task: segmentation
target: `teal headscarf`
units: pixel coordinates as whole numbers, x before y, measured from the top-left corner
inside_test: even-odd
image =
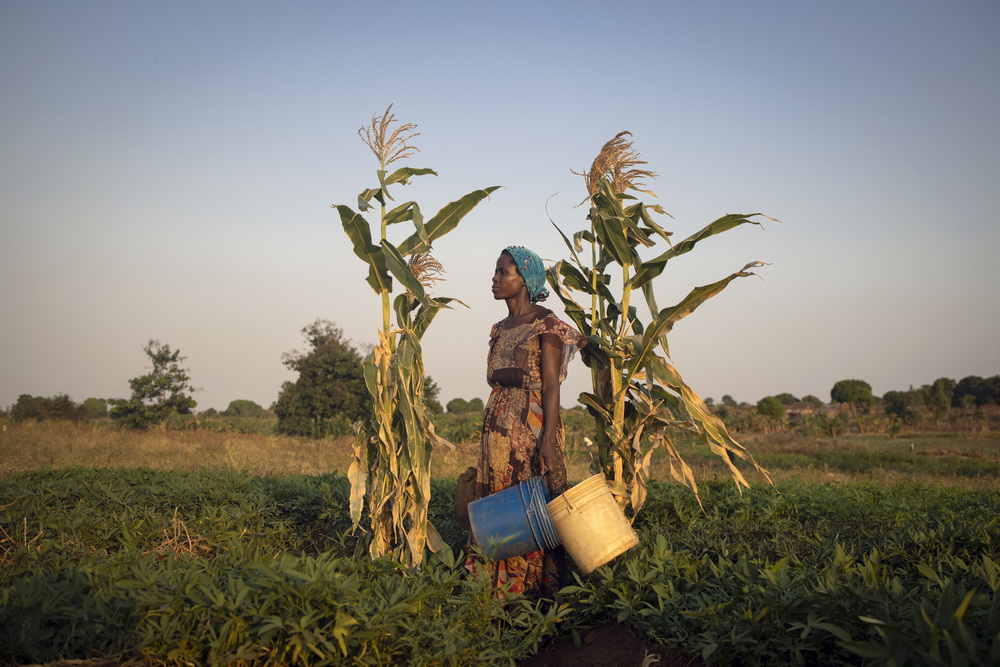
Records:
[[[510,246],[503,249],[513,257],[517,272],[526,282],[529,298],[532,303],[543,301],[549,296],[549,292],[545,287],[545,270],[541,258],[535,253],[528,249],[521,246]]]

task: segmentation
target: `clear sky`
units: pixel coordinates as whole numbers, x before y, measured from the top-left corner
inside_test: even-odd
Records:
[[[757,259],[769,263],[756,278],[741,279],[676,327],[670,338],[674,363],[701,396],[752,401],[781,392],[828,398],[836,380],[860,377],[878,394],[947,377],[1000,374],[1000,301],[995,259],[1000,243],[1000,5],[991,1],[693,2],[257,2],[0,1],[0,406],[11,405],[19,395],[121,398],[148,363],[141,346],[154,337],[185,354],[201,410],[244,398],[269,406],[290,374],[281,354],[304,346],[300,330],[317,318],[330,319],[358,344],[374,341],[379,307],[330,203],[354,204],[358,192],[373,185],[376,162],[355,131],[392,102],[398,119],[418,124],[420,153],[407,164],[437,170],[396,195],[419,202],[426,215],[474,188],[504,186],[434,248],[449,278],[436,289],[471,306],[440,314],[424,339],[426,369],[442,387],[442,399],[486,397],[485,356],[489,326],[507,313],[488,291],[495,258],[506,244],[528,245],[549,261],[567,254],[547,215],[569,234],[584,227],[583,182],[569,171],[586,169],[603,143],[625,129],[659,178],[650,185],[674,219],[665,222],[680,240],[723,214],[761,212],[782,221],[718,235],[671,264],[655,285],[662,306]],[[586,369],[576,361],[562,398],[565,406],[587,385]]]

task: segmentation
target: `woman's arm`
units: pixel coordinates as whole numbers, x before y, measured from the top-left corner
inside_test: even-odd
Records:
[[[543,415],[543,425],[538,444],[538,458],[541,473],[557,468],[559,463],[555,448],[560,420],[560,383],[559,372],[562,359],[562,342],[556,334],[547,333],[540,336],[541,359],[541,400]]]

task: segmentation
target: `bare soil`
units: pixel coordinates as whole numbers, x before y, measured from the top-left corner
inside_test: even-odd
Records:
[[[606,624],[581,633],[578,647],[571,637],[559,638],[532,657],[518,662],[519,667],[605,667],[609,666],[664,667],[698,667],[704,664],[701,660],[673,652],[652,641],[636,637],[624,624]]]

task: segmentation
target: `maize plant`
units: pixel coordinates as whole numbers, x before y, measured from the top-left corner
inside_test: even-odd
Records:
[[[593,391],[581,393],[580,400],[596,421],[596,442],[601,466],[623,508],[630,504],[633,517],[645,502],[651,457],[658,446],[667,453],[671,475],[698,495],[698,487],[691,469],[680,455],[670,434],[675,427],[693,433],[726,463],[738,489],[750,486],[734,461],[734,456],[745,460],[770,480],[749,452],[731,437],[725,425],[687,384],[669,360],[668,334],[674,325],[737,278],[750,276],[763,262],[752,262],[718,282],[695,288],[676,305],[660,309],[654,296],[653,283],[671,259],[689,252],[702,240],[744,224],[760,225],[755,214],[728,214],[649,260],[642,260],[638,250],[652,248],[672,235],[653,220],[652,213],[667,215],[661,206],[645,204],[628,191],[653,194],[643,188],[643,179],[656,177],[654,173],[640,168],[644,164],[625,131],[606,143],[585,176],[590,207],[589,227],[569,238],[560,230],[571,256],[549,268],[548,279],[564,305],[567,314],[591,342],[581,353],[592,374]],[[648,310],[650,321],[644,324],[634,302],[640,293]],[[590,258],[584,257],[588,245]]]
[[[431,169],[400,167],[389,173],[386,167],[419,151],[409,143],[417,134],[412,123],[398,124],[389,106],[383,114],[374,116],[370,125],[361,127],[359,134],[379,160],[378,185],[360,192],[356,211],[345,205],[335,205],[355,254],[368,265],[367,283],[381,299],[382,319],[376,346],[363,362],[366,386],[374,401],[372,418],[355,424],[356,437],[348,473],[351,485],[350,512],[355,528],[359,527],[366,498],[371,532],[368,547],[372,558],[390,554],[408,567],[422,563],[425,546],[435,551],[442,541],[427,517],[430,494],[430,462],[433,446],[446,442],[436,435],[423,401],[424,378],[421,339],[436,314],[456,299],[430,296],[426,289],[442,268],[429,254],[433,242],[456,227],[462,218],[499,186],[474,191],[448,204],[426,222],[417,203],[411,200],[397,205],[389,192],[390,185],[407,185],[412,177],[437,174]],[[387,239],[388,226],[409,222],[414,230],[397,245]],[[362,213],[378,211],[378,237],[373,236],[373,227]],[[394,296],[394,279],[401,290]]]

